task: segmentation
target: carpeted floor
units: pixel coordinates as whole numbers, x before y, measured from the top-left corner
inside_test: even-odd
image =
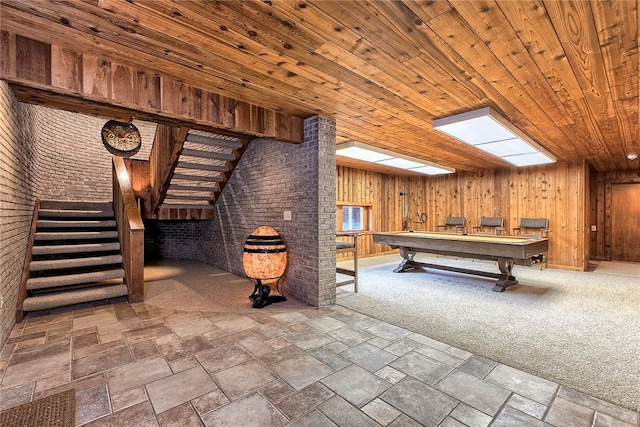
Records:
[[[502,293],[492,292],[494,280],[437,270],[392,273],[401,259],[399,255],[363,259],[360,264],[359,294],[353,294],[350,288],[338,288],[338,304],[357,311],[548,379],[634,410],[640,410],[640,277],[638,265],[628,263],[621,270],[602,262],[593,273],[515,266],[514,273],[521,283]],[[493,262],[430,256],[419,253],[416,260],[498,272]]]

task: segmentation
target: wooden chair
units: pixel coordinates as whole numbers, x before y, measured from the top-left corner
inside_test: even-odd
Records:
[[[480,220],[479,225],[472,227],[472,234],[495,235],[500,235],[504,234],[504,219],[501,217],[481,217]]]
[[[521,218],[518,227],[513,228],[513,234],[516,235],[533,238],[547,238],[549,230],[548,226],[549,222],[547,218]]]
[[[436,231],[442,232],[446,232],[465,233],[466,229],[466,217],[445,217],[445,223],[440,225],[436,225]],[[450,228],[453,227],[453,229]]]
[[[351,253],[353,254],[353,269],[349,269],[338,267],[336,267],[336,273],[346,275],[353,278],[341,281],[336,281],[336,286],[343,286],[353,284],[355,293],[358,292],[358,233],[340,232],[335,234],[338,237],[346,237],[350,239],[348,241],[336,239],[336,254]]]
[[[521,218],[518,227],[513,228],[513,235],[527,237],[534,239],[548,238],[549,229],[548,227],[549,223],[548,218]],[[541,271],[543,264],[547,267],[548,261],[546,256],[542,253],[533,257],[532,258],[532,263],[539,263]]]

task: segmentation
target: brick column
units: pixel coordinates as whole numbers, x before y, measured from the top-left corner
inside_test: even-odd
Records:
[[[284,294],[316,307],[335,303],[335,120],[323,117],[315,116],[305,120],[305,142],[299,145],[271,140],[258,139],[251,142],[216,203],[214,218],[196,239],[200,241],[204,261],[236,274],[244,276],[241,262],[243,245],[248,235],[257,227],[265,225],[275,228],[286,241],[288,252],[288,267],[281,283]],[[291,220],[284,220],[284,211],[291,213]]]

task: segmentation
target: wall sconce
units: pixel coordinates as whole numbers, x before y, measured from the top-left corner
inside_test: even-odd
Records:
[[[631,152],[627,154],[627,158],[632,161],[637,159],[638,158],[638,154],[634,152]]]

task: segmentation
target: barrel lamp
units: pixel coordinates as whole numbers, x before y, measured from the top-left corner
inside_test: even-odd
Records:
[[[281,294],[278,288],[279,281],[285,272],[287,261],[287,252],[285,242],[274,228],[267,226],[261,226],[252,232],[246,239],[243,250],[243,267],[247,276],[256,281],[254,291],[249,297],[253,302],[253,308],[261,308],[271,303],[286,301],[285,297]],[[274,286],[280,295],[269,296],[271,289],[269,285]]]

